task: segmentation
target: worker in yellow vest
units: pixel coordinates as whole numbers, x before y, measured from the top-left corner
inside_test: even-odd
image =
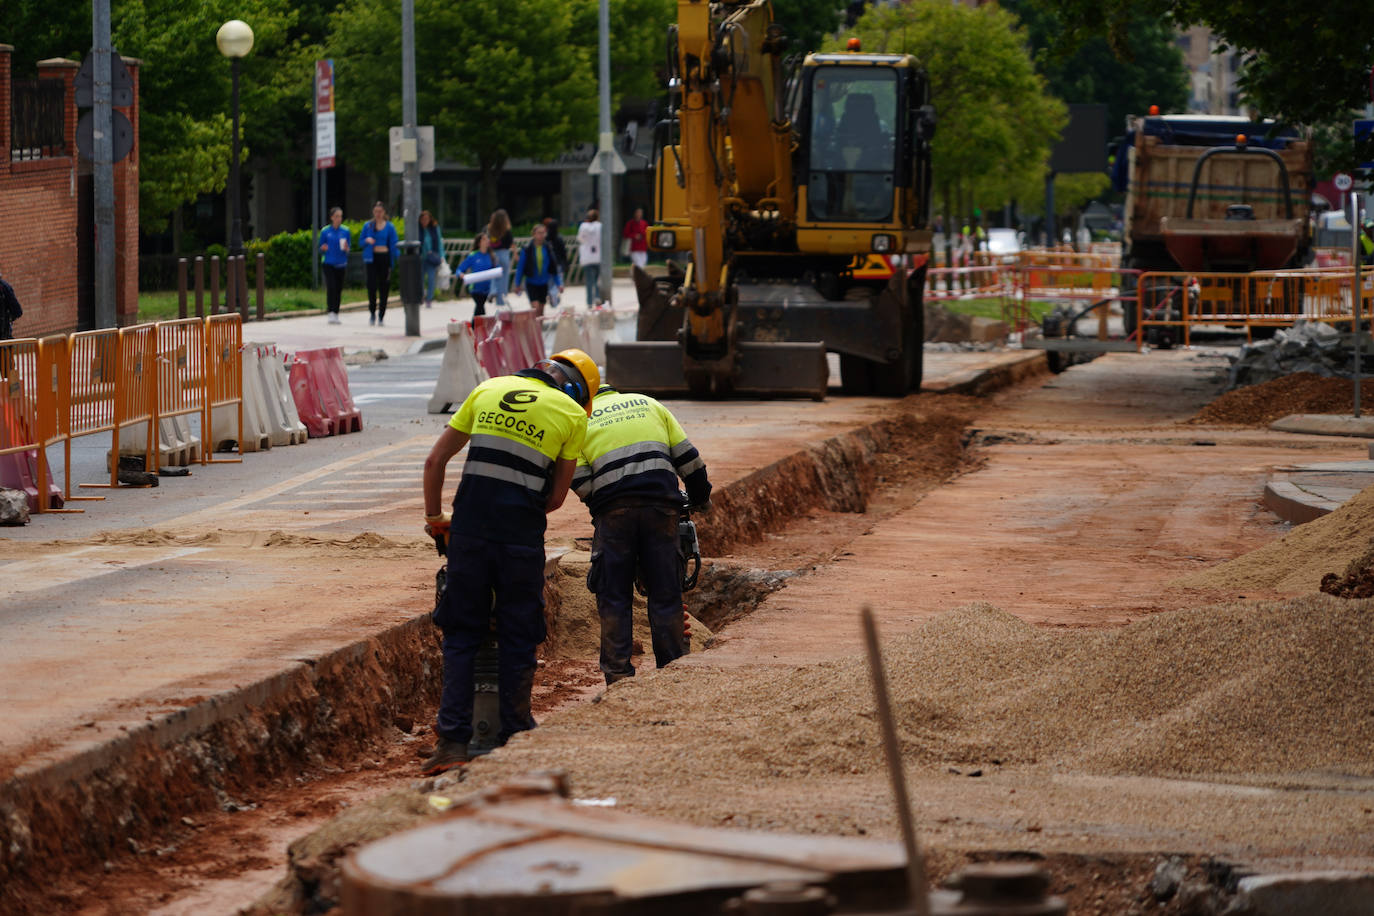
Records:
[[[530,708],[537,647],[546,636],[543,602],[546,514],[559,508],[566,497],[584,441],[592,395],[600,383],[598,366],[583,351],[569,348],[516,373],[487,380],[476,388],[450,420],[425,461],[422,477],[426,533],[447,540],[447,586],[432,618],[443,631],[443,687],[435,731],[439,739],[432,754],[421,766],[426,776],[466,763],[473,728],[474,658],[496,622],[500,719],[498,746],[516,732],[536,727]],[[465,446],[469,449],[450,515],[441,508],[446,465]]]
[[[678,554],[678,521],[682,506],[678,480],[685,481],[688,505],[707,509],[711,491],[706,465],[672,413],[652,398],[603,386],[594,397],[582,452],[573,480],[573,489],[590,509],[595,529],[587,587],[596,594],[601,628],[600,666],[608,685],[636,673],[631,661],[633,589],[637,570],[641,573],[647,594],[647,609],[656,664],[662,668],[687,652],[682,604],[682,574]]]

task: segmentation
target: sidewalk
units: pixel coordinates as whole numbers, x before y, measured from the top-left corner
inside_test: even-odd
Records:
[[[431,308],[420,307],[420,337],[406,337],[406,315],[398,295],[389,299],[384,326],[369,326],[366,299],[344,302],[339,325],[330,325],[324,312],[244,324],[243,341],[254,343],[272,343],[287,351],[339,347],[346,352],[381,350],[392,356],[443,348],[446,338],[446,327],[451,320],[471,320],[474,306],[472,298],[438,300]],[[615,278],[612,289],[612,305],[616,310],[635,309],[638,305],[633,283],[629,278]],[[580,311],[586,310],[584,288],[580,285],[565,288],[560,308],[570,305]],[[507,294],[508,302],[513,309],[524,310],[530,308],[525,295]],[[556,309],[546,309],[546,317],[556,315]],[[356,295],[359,290],[345,290],[345,295]],[[494,310],[490,299],[487,304],[488,315]]]

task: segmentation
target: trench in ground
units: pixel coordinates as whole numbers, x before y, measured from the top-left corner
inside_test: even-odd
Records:
[[[195,887],[227,881],[218,908],[241,905],[281,874],[271,849],[334,816],[351,803],[382,792],[415,773],[435,708],[442,669],[437,633],[425,614],[239,692],[174,714],[87,756],[15,778],[0,788],[0,896],[7,912],[74,912],[197,912]],[[751,612],[769,593],[833,559],[877,520],[916,502],[925,492],[965,468],[971,458],[964,430],[979,403],[971,397],[926,394],[906,398],[882,420],[833,437],[716,490],[713,511],[699,522],[702,552],[709,560],[687,606],[716,631]],[[536,713],[592,696],[601,685],[595,659],[563,659],[548,653],[537,684]],[[572,603],[581,577],[553,575],[549,580],[549,615]],[[292,872],[309,884],[309,863],[291,863]]]

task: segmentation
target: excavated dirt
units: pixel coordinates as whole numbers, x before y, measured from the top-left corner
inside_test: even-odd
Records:
[[[290,843],[285,877],[255,913],[325,912],[337,902],[338,865],[351,848],[429,815],[431,794],[459,797],[534,767],[568,768],[576,796],[614,796],[625,809],[712,826],[897,837],[862,664],[839,651],[852,629],[815,613],[878,586],[892,603],[922,604],[921,613],[883,625],[917,819],[937,877],[969,861],[1025,856],[1045,863],[1076,913],[1183,912],[1177,899],[1160,906],[1143,888],[1164,850],[1190,850],[1184,861],[1198,881],[1232,873],[1203,854],[1304,867],[1368,867],[1367,838],[1374,829],[1374,789],[1370,788],[1369,602],[1310,596],[1283,602],[1215,602],[1224,595],[1265,593],[1251,583],[1178,590],[1165,584],[1178,573],[1265,545],[1280,531],[1254,502],[1265,475],[1290,445],[1226,449],[1225,435],[1177,429],[1220,388],[1219,368],[1190,354],[1155,354],[1149,359],[1108,357],[989,404],[964,399],[917,397],[884,409],[874,424],[780,465],[776,477],[742,480],[702,523],[704,550],[713,560],[690,604],[722,642],[685,665],[643,673],[606,691],[598,703],[570,702],[601,692],[594,661],[550,652],[539,672],[536,705],[542,728],[455,773],[431,780],[413,779],[432,711],[423,700],[381,722],[366,753],[348,745],[305,765],[294,779],[268,777],[228,799],[237,810],[207,809],[134,853],[111,849],[108,867],[67,872],[28,908],[95,914],[145,912],[163,916],[233,910],[282,873],[282,849]],[[803,654],[832,660],[791,664],[769,657],[769,636],[790,631],[813,639]],[[1335,570],[1370,546],[1368,537],[1349,557],[1319,561],[1319,572]],[[1166,360],[1188,361],[1186,379],[1153,369]],[[586,646],[586,630],[559,635],[562,646]],[[892,539],[892,528],[917,530],[926,540]],[[939,513],[938,531],[918,510],[925,505]],[[567,591],[567,611],[588,598]],[[767,616],[773,629],[750,629]]]
[[[1265,426],[1281,418],[1295,414],[1351,414],[1353,410],[1353,382],[1348,379],[1323,377],[1307,372],[1299,372],[1263,383],[1226,392],[1201,410],[1190,422],[1195,424]],[[1374,379],[1364,379],[1361,384],[1362,404],[1374,403]]]
[[[1344,574],[1328,573],[1322,577],[1319,587],[1323,593],[1346,599],[1361,599],[1374,597],[1374,545],[1348,564]]]

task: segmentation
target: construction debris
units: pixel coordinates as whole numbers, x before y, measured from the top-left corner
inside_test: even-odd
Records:
[[[1354,377],[1356,335],[1322,322],[1310,322],[1300,319],[1291,328],[1279,329],[1272,338],[1247,344],[1234,359],[1229,378],[1230,388],[1253,385],[1296,373],[1309,373],[1324,377]],[[1374,368],[1374,359],[1370,359],[1374,344],[1368,332],[1363,332],[1359,342],[1364,358],[1362,365],[1365,373]]]
[[[1188,423],[1209,425],[1239,425],[1265,427],[1282,418],[1299,414],[1351,414],[1353,410],[1353,382],[1348,379],[1321,375],[1303,371],[1228,391],[1206,406]],[[1362,403],[1374,405],[1374,378],[1361,381]],[[1374,371],[1374,358],[1368,368]]]
[[[20,490],[0,488],[0,525],[9,526],[20,526],[28,524],[30,519],[27,497],[24,491]]]

